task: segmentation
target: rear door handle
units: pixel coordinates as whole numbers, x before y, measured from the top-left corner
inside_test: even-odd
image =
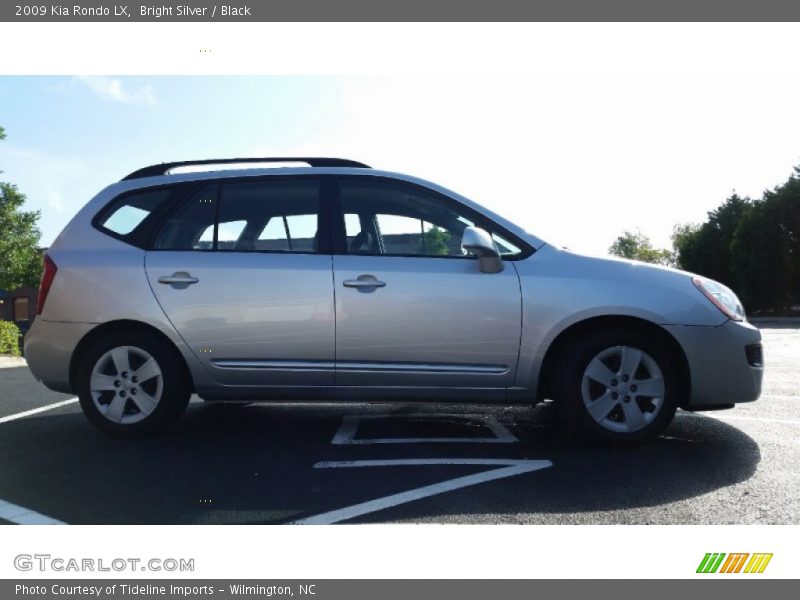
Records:
[[[174,272],[172,275],[159,277],[158,282],[164,284],[176,285],[181,286],[185,286],[199,282],[199,279],[190,275],[188,272]]]
[[[386,283],[377,279],[374,275],[364,274],[355,279],[343,280],[343,287],[356,288],[365,288],[369,289],[385,287]]]

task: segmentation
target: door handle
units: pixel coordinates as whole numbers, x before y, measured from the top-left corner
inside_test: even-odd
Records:
[[[382,281],[374,280],[346,280],[342,283],[345,287],[356,288],[368,288],[385,287],[386,283]]]
[[[356,279],[343,280],[343,285],[344,287],[365,289],[363,288],[371,289],[385,287],[386,283],[377,279],[374,275],[361,275]]]
[[[180,271],[182,272],[176,272],[169,276],[163,276],[159,277],[158,282],[164,284],[176,285],[181,286],[185,286],[199,282],[199,279],[190,275],[189,273]]]

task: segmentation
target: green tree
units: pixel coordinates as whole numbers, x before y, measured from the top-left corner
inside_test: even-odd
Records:
[[[639,232],[634,233],[626,230],[621,236],[619,236],[609,248],[609,253],[619,257],[651,263],[665,265],[670,265],[674,262],[672,254],[669,250],[654,248],[648,237]]]
[[[733,287],[737,284],[731,265],[731,245],[736,231],[743,217],[752,206],[753,202],[748,198],[743,198],[734,193],[718,208],[709,212],[707,221],[699,225],[685,225],[676,227],[673,234],[673,245],[677,265],[682,269],[704,275]]]
[[[734,288],[749,311],[766,311],[785,308],[787,304],[788,284],[784,276],[785,268],[781,239],[774,233],[779,229],[778,218],[773,205],[758,201],[745,216],[737,229],[731,245],[731,269],[735,281]]]
[[[761,199],[742,198],[734,194],[715,210],[709,212],[707,221],[698,225],[681,225],[676,227],[673,234],[673,245],[677,262],[679,267],[725,283],[735,290],[749,311],[772,311],[787,312],[800,303],[800,168],[796,167],[788,181],[764,193]]]
[[[742,219],[731,242],[731,269],[745,305],[752,310],[775,310],[786,313],[794,305],[800,304],[800,176],[800,169],[796,168],[788,181],[772,190],[765,192],[762,199],[754,203]]]
[[[428,231],[423,232],[419,245],[419,253],[431,256],[447,256],[450,252],[449,243],[452,235],[447,231],[436,226],[432,226]]]
[[[691,271],[690,265],[698,261],[698,257],[694,254],[697,252],[696,242],[701,225],[697,224],[685,223],[674,226],[671,238],[673,247],[673,254],[677,266],[685,270]]]
[[[37,286],[41,275],[42,261],[38,247],[41,234],[37,225],[40,215],[40,211],[26,211],[22,210],[26,198],[12,183],[0,182],[0,288],[11,289],[26,285]],[[5,130],[0,126],[0,140],[5,139]]]

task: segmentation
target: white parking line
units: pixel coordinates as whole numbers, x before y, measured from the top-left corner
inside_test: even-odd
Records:
[[[45,406],[0,418],[0,424],[19,419],[36,414],[51,410],[78,402],[78,398],[72,398]]]
[[[0,518],[10,522],[22,525],[64,525],[65,523],[21,506],[2,500],[0,500]]]
[[[448,418],[461,418],[465,420],[478,420],[493,432],[493,437],[443,437],[407,438],[403,437],[393,438],[366,438],[356,439],[356,434],[360,425],[363,420],[369,420],[397,418],[398,415],[385,414],[381,415],[348,416],[343,418],[342,423],[330,443],[334,445],[400,444],[441,443],[477,443],[502,444],[515,443],[519,441],[507,428],[494,418],[480,415],[448,415]],[[412,415],[417,418],[426,417],[436,418],[438,415]]]
[[[548,460],[527,460],[468,458],[435,458],[431,459],[358,460],[354,461],[319,462],[313,468],[346,468],[402,466],[439,465],[494,465],[502,468],[457,478],[368,501],[340,509],[323,513],[295,521],[291,524],[332,524],[446,492],[491,481],[523,474],[551,467],[553,463]]]

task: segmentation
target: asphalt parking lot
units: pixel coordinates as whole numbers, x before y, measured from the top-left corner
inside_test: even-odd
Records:
[[[0,369],[0,523],[235,524],[398,522],[630,524],[798,524],[800,515],[800,328],[774,326],[763,329],[767,365],[763,395],[758,402],[719,412],[696,414],[680,412],[671,426],[656,442],[635,449],[577,446],[564,441],[548,405],[534,407],[362,404],[288,404],[221,407],[193,400],[178,427],[161,437],[131,440],[109,438],[88,424],[73,397],[50,392],[35,381],[26,367]]]

